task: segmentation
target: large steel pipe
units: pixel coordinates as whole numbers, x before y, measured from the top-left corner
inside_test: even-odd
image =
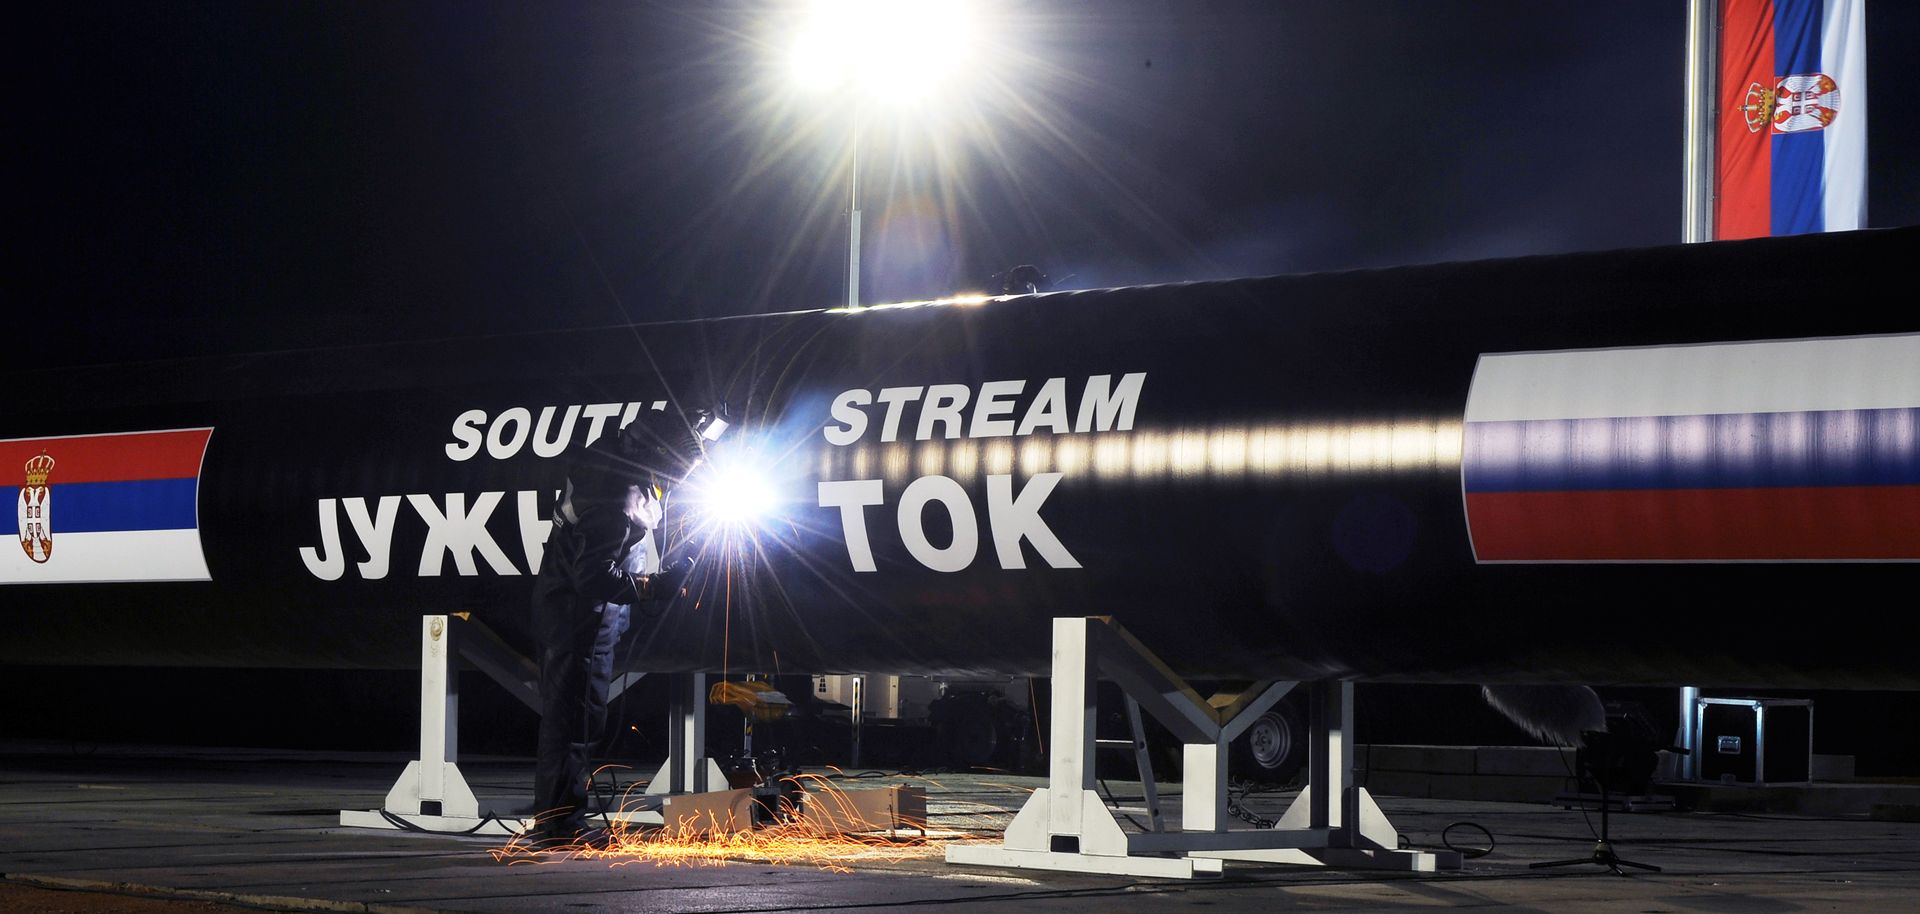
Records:
[[[681,409],[726,399],[737,421],[708,468],[751,463],[780,503],[772,515],[699,538],[707,552],[696,589],[635,633],[632,668],[1031,674],[1044,670],[1050,617],[1110,613],[1187,675],[1428,681],[1500,681],[1920,688],[1903,631],[1920,577],[1920,316],[1887,279],[1920,252],[1920,231],[1890,231],[837,311],[38,372],[17,377],[0,448],[9,475],[44,453],[45,557],[22,512],[6,563],[4,662],[405,666],[420,612],[473,611],[512,637],[524,632],[530,580],[568,452],[635,415],[672,423]],[[691,520],[714,507],[685,491],[675,511]],[[172,437],[80,438],[162,430]]]

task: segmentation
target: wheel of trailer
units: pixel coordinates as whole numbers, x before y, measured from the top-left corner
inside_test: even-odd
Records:
[[[1264,783],[1285,783],[1291,780],[1305,764],[1307,755],[1307,732],[1303,713],[1295,704],[1282,702],[1263,714],[1234,742],[1232,762],[1235,776]]]

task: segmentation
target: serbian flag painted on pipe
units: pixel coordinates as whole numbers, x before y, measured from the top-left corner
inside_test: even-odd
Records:
[[[1720,0],[1720,35],[1718,48],[1715,239],[1730,239],[1856,229],[1866,225],[1867,98],[1863,0]]]
[[[15,513],[0,523],[10,525],[18,546],[0,547],[0,584],[132,581],[208,580],[209,574],[197,526],[199,476],[211,429],[193,429],[8,440],[0,442],[0,471],[12,475],[18,488]]]
[[[1903,335],[1600,350],[1483,355],[1476,366],[1465,414],[1462,480],[1471,545],[1479,562],[1920,561],[1920,334]]]

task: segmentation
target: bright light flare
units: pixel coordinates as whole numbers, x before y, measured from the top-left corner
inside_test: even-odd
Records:
[[[716,466],[711,479],[703,487],[702,504],[716,522],[729,525],[750,526],[770,515],[778,506],[779,499],[770,481],[760,468],[746,463],[727,466]]]
[[[925,99],[944,84],[967,62],[973,39],[973,15],[963,0],[814,0],[793,39],[789,59],[790,79],[804,90],[825,92],[849,88],[871,98],[905,104]]]
[[[774,521],[782,509],[783,500],[771,468],[755,448],[722,449],[688,479],[685,502],[697,526],[704,530],[728,535],[741,534],[751,536]]]

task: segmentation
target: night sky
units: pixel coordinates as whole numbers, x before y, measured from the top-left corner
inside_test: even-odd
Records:
[[[831,306],[844,298],[845,178],[853,103],[799,95],[779,79],[791,18],[781,3],[251,3],[67,3],[13,20],[10,162],[15,266],[26,275],[9,296],[20,367],[480,334]],[[868,110],[862,150],[868,302],[982,291],[1009,265],[1035,262],[1065,289],[1660,244],[1680,240],[1683,2],[1016,2],[982,3],[984,24],[958,90],[937,113]],[[1871,223],[1920,223],[1920,182],[1910,165],[1920,144],[1920,4],[1877,0],[1869,6]]]

